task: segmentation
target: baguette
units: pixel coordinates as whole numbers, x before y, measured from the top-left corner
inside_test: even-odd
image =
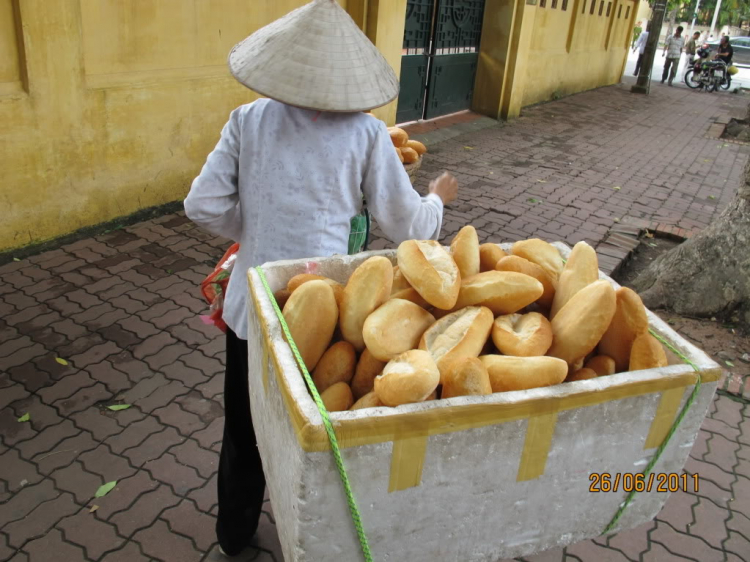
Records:
[[[356,354],[353,347],[349,342],[341,341],[334,344],[323,354],[315,368],[313,375],[313,381],[318,391],[323,392],[332,385],[341,382],[350,383],[354,375],[356,363]]]
[[[362,353],[356,367],[354,376],[351,382],[351,386],[355,399],[359,399],[373,391],[375,377],[381,373],[387,363],[377,360],[366,348]]]
[[[300,274],[291,278],[287,284],[287,288],[290,293],[292,293],[304,283],[313,280],[320,280],[329,284],[334,291],[334,295],[340,308],[344,288],[341,284],[329,278],[312,274]]]
[[[405,159],[402,152],[400,148],[397,147],[395,150],[399,159],[402,164],[405,163]]]
[[[349,385],[343,382],[338,382],[324,391],[320,396],[326,408],[330,412],[343,411],[348,410],[353,406],[353,396]]]
[[[362,351],[365,346],[363,335],[363,326],[366,318],[389,298],[391,292],[393,277],[393,266],[387,258],[380,256],[376,256],[368,259],[358,266],[352,274],[345,288],[341,302],[341,312],[340,325],[343,338],[354,346],[356,351]]]
[[[543,294],[543,287],[541,283],[530,276],[514,272],[495,271],[476,274],[463,280],[456,303],[453,309],[457,310],[465,307],[478,305],[487,307],[496,315],[509,314],[513,313],[536,301]]]
[[[508,254],[497,245],[492,243],[481,244],[479,249],[480,253],[480,272],[494,271],[498,262]]]
[[[339,314],[333,290],[326,282],[315,280],[302,285],[290,296],[283,309],[283,314],[293,340],[297,347],[308,371],[313,371],[321,357],[328,347],[335,330]]]
[[[407,146],[405,146],[400,148],[401,153],[404,159],[404,164],[410,164],[419,161],[419,154],[413,149]]]
[[[283,309],[286,303],[291,295],[291,292],[286,288],[284,288],[279,290],[274,293],[274,297],[280,309],[284,310]]]
[[[551,357],[520,357],[493,355],[485,355],[480,358],[488,372],[493,393],[529,389],[554,385],[562,383],[568,374],[568,365],[563,360]]]
[[[503,258],[497,262],[495,269],[498,271],[504,271],[515,272],[527,275],[539,281],[543,287],[543,292],[537,301],[540,306],[549,309],[552,304],[555,293],[555,287],[548,274],[538,265],[518,256],[512,255]]]
[[[660,367],[666,367],[669,363],[663,347],[660,342],[649,333],[647,332],[637,336],[632,345],[629,367],[629,371],[635,371]]]
[[[574,373],[566,378],[566,382],[571,382],[575,381],[592,379],[598,376],[597,372],[592,369],[586,367],[579,369]]]
[[[427,147],[422,143],[418,141],[414,140],[408,140],[406,143],[406,147],[410,148],[416,151],[419,156],[421,156],[427,152]]]
[[[489,376],[486,368],[482,362],[477,357],[469,357],[455,361],[448,366],[442,390],[441,398],[449,398],[459,396],[464,396],[487,395],[492,393]]]
[[[588,360],[585,364],[585,367],[594,370],[598,376],[608,376],[617,372],[615,360],[610,357],[605,355],[597,355]]]
[[[436,390],[440,380],[440,374],[430,354],[425,351],[417,350],[411,350],[397,356],[386,365],[382,373],[376,377],[374,384],[374,390],[380,400],[387,406],[393,406],[424,401]]]
[[[464,226],[458,233],[451,243],[451,254],[459,270],[462,279],[465,279],[480,272],[479,242],[477,233],[473,226]]]
[[[541,313],[532,312],[523,315],[519,314],[504,315],[497,318],[493,324],[492,333],[492,340],[499,351],[505,355],[524,357],[545,355],[552,344],[552,329],[550,323]]]
[[[632,345],[636,338],[648,332],[648,320],[645,308],[639,296],[633,290],[621,286],[616,292],[616,310],[610,325],[599,343],[598,353],[612,357],[615,361],[617,372],[623,372],[629,369]]]
[[[467,357],[477,357],[482,350],[489,336],[494,318],[491,311],[485,307],[468,307],[447,315],[436,322],[424,333],[420,341],[419,349],[428,351],[437,365],[443,378],[448,366],[453,361]]]
[[[450,309],[455,305],[461,285],[461,276],[454,260],[437,241],[430,240],[424,241],[411,240],[400,243],[397,252],[398,267],[409,283],[429,304],[442,309]]]
[[[379,407],[383,407],[385,406],[374,391],[372,391],[358,399],[351,408],[352,411],[361,409]]]
[[[391,293],[392,295],[399,292],[403,291],[407,289],[411,289],[412,287],[401,272],[397,265],[393,267],[393,280]]]
[[[363,327],[363,336],[366,347],[376,359],[387,362],[402,353],[416,348],[424,332],[435,322],[435,318],[423,308],[416,304],[407,300],[392,298],[367,317]]]
[[[598,280],[598,260],[595,250],[585,242],[581,241],[576,244],[571,252],[559,278],[550,313],[551,320],[557,313],[579,290]]]
[[[562,359],[571,364],[585,357],[596,347],[604,333],[607,329],[615,313],[616,303],[615,291],[610,283],[605,280],[600,280],[587,286],[574,295],[552,320],[553,343],[547,354]]]
[[[412,302],[412,303],[416,304],[424,309],[428,309],[432,308],[430,304],[413,288],[409,286],[409,288],[392,294],[390,299],[400,299]]]
[[[393,144],[396,148],[404,147],[408,141],[408,135],[403,129],[396,127],[388,127],[388,131]]]
[[[539,265],[548,275],[554,286],[556,287],[559,276],[563,269],[564,264],[561,256],[559,252],[555,247],[548,243],[539,239],[528,239],[530,240],[518,241],[512,247],[511,253]]]

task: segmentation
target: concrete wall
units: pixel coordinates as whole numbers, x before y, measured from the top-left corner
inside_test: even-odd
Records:
[[[308,0],[152,0],[141,2],[114,0],[0,0],[0,198],[4,213],[0,226],[0,251],[42,241],[135,212],[144,208],[182,199],[218,138],[231,110],[258,97],[231,78],[225,62],[231,47],[255,30],[303,4]],[[338,0],[369,33],[398,72],[406,0]],[[393,123],[396,103],[378,111],[379,116]]]

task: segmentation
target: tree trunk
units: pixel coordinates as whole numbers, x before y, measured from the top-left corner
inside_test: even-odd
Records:
[[[650,308],[668,308],[678,313],[702,317],[726,317],[735,312],[743,325],[750,328],[750,162],[746,169],[744,182],[739,188],[733,201],[708,228],[656,259],[633,283],[633,287],[641,296],[646,306]]]

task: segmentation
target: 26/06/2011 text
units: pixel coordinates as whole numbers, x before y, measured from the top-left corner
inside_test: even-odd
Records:
[[[653,473],[647,476],[640,473],[617,473],[613,475],[609,473],[592,473],[589,478],[590,483],[589,492],[616,492],[620,491],[629,492],[650,492],[654,490],[658,492],[676,492],[680,490],[688,492],[699,492],[699,474],[692,475],[673,473]],[[692,490],[689,483],[692,479]]]

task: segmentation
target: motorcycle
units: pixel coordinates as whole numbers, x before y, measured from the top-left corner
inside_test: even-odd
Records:
[[[687,86],[692,89],[705,89],[709,92],[713,92],[720,89],[728,90],[731,86],[731,76],[727,71],[727,66],[722,60],[709,60],[710,53],[708,45],[704,44],[701,49],[697,50],[698,59],[693,61],[686,73],[684,79]]]

